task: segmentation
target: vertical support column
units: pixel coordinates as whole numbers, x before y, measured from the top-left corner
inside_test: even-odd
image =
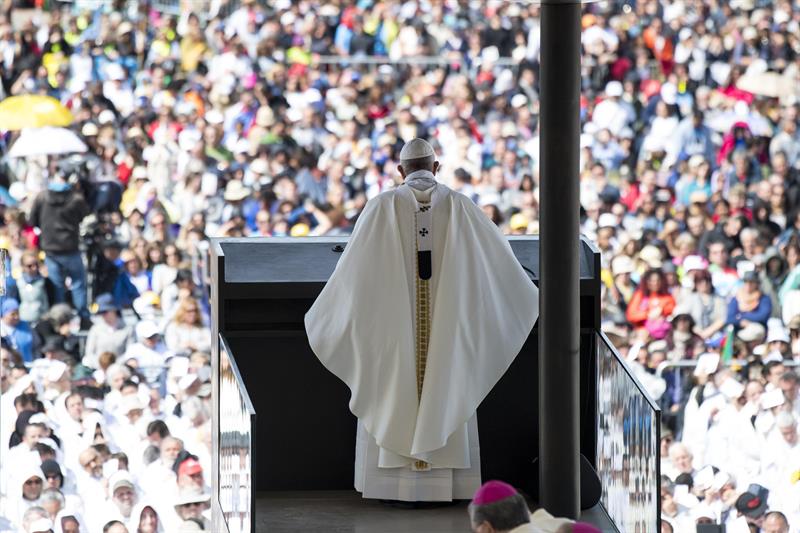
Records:
[[[556,516],[577,519],[580,513],[580,471],[579,352],[580,347],[579,300],[579,210],[580,60],[580,3],[543,0],[541,13],[540,126],[540,253],[539,393],[540,447],[539,461],[541,505]]]

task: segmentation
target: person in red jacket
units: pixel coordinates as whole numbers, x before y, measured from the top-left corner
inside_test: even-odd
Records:
[[[645,328],[653,339],[663,339],[670,330],[670,323],[668,319],[675,307],[675,301],[673,297],[667,290],[663,273],[659,270],[653,269],[646,272],[643,277],[640,286],[635,292],[627,308],[626,316],[628,321],[637,329]]]

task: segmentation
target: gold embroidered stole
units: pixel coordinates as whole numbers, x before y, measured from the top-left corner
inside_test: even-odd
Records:
[[[430,279],[420,279],[418,254],[415,254],[416,273],[415,277],[416,283],[416,332],[415,355],[418,401],[421,401],[427,358],[431,324]],[[429,470],[430,466],[426,461],[418,460],[413,464],[414,470]],[[415,239],[415,253],[419,251],[418,239]],[[419,230],[415,219],[415,236]],[[420,207],[430,205],[419,202]]]

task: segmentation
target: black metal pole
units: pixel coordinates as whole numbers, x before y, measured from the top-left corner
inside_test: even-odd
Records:
[[[579,366],[580,333],[579,324],[579,174],[580,96],[580,3],[543,0],[541,13],[540,120],[540,294],[539,355],[540,386],[539,390],[540,448],[539,460],[541,505],[555,516],[577,519],[580,512],[580,471]]]

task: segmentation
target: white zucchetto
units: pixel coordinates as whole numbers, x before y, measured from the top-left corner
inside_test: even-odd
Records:
[[[400,153],[400,161],[405,161],[418,159],[428,157],[434,157],[434,152],[432,147],[426,140],[419,138],[415,138],[404,145]]]

